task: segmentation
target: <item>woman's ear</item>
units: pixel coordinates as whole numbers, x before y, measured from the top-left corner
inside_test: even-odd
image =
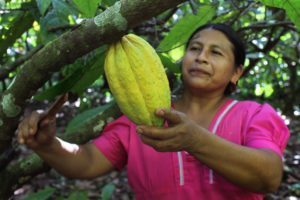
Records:
[[[231,79],[231,82],[236,85],[237,81],[239,80],[243,73],[243,66],[241,66],[243,65],[239,66],[236,68],[235,69],[233,75]]]

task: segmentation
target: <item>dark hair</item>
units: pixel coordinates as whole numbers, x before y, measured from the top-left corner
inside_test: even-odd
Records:
[[[202,30],[211,28],[212,29],[222,32],[227,38],[233,46],[233,51],[235,62],[235,66],[236,68],[240,67],[244,65],[245,59],[246,54],[245,47],[242,41],[235,31],[229,26],[225,24],[217,23],[215,24],[206,24],[197,28],[191,35],[188,40],[186,44],[186,48],[187,48],[190,42],[197,33]],[[225,91],[225,94],[228,95],[235,91],[236,87],[233,83],[229,83]]]

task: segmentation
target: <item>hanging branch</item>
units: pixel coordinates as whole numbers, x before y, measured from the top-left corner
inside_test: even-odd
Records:
[[[171,8],[175,7],[186,0],[152,0],[142,1],[120,0],[114,5],[106,9],[104,12],[92,19],[87,19],[71,30],[65,33],[55,40],[45,46],[24,63],[21,71],[15,78],[13,82],[2,95],[0,101],[0,153],[4,152],[9,146],[17,126],[19,118],[22,114],[26,101],[33,96],[40,87],[51,78],[52,73],[59,71],[64,66],[72,63],[78,58],[105,44],[111,43],[117,40],[131,29],[143,22]],[[21,182],[24,178],[28,178],[26,174],[30,174],[32,163],[37,163],[38,167],[32,167],[38,171],[44,166],[38,158],[34,157],[22,163],[10,163],[5,169],[0,172],[0,179],[10,182],[2,185],[8,185],[12,188],[1,188],[0,197],[8,197],[11,193],[15,185]],[[86,132],[80,132],[75,135],[79,143],[91,138],[86,136]],[[100,128],[93,126],[93,132],[95,135],[95,128]],[[7,179],[7,174],[10,174],[10,180]],[[97,122],[102,126],[104,122]],[[20,173],[22,170],[25,174]],[[12,173],[13,171],[17,174]]]
[[[20,187],[31,179],[39,174],[49,171],[51,168],[35,154],[32,154],[16,162],[11,163],[4,169],[0,173],[1,186],[0,189],[0,199],[9,199],[15,189]],[[65,134],[58,134],[58,137],[62,138],[62,139],[73,143],[82,144],[87,142],[91,139],[97,137],[103,128],[112,118],[116,118],[122,114],[116,104],[112,104],[102,113],[100,113],[91,119],[87,121],[84,125],[80,126],[76,132]]]
[[[261,22],[250,25],[246,27],[244,27],[240,29],[239,28],[239,32],[242,32],[247,30],[251,30],[255,29],[258,30],[274,27],[284,27],[289,29],[293,31],[297,31],[297,30],[294,26],[292,22],[288,21],[278,21],[280,22],[273,23],[265,22]]]
[[[19,58],[14,62],[6,66],[1,66],[0,69],[0,81],[2,81],[8,77],[9,73],[10,73],[16,70],[17,66],[18,67],[28,60],[44,46],[40,45],[39,46],[35,48],[29,52],[25,55]]]
[[[1,96],[0,105],[0,153],[2,153],[9,145],[17,127],[19,117],[20,117],[25,106],[25,102],[34,95],[39,88],[43,86],[44,83],[48,81],[53,73],[60,70],[64,66],[72,63],[78,58],[103,45],[116,41],[130,29],[147,20],[159,14],[168,9],[175,7],[180,3],[184,2],[184,0],[156,0],[140,1],[122,0],[107,9],[102,13],[94,18],[85,20],[78,26],[62,35],[58,38],[47,45],[39,51],[29,60],[25,63],[22,69],[13,82]]]
[[[249,9],[256,3],[252,2],[248,4],[244,7],[237,9],[240,11],[233,19],[228,22],[228,25],[232,26],[234,22],[240,18],[242,16],[249,11]]]
[[[287,31],[286,29],[282,29],[280,33],[278,35],[274,40],[268,40],[263,49],[258,48],[256,49],[260,51],[258,52],[261,52],[265,54],[269,51],[275,47],[280,40],[280,37]],[[256,58],[254,59],[250,59],[250,62],[247,68],[245,68],[245,69],[242,76],[245,77],[249,72],[261,59],[260,58]],[[272,29],[271,33],[272,33],[269,38],[273,38],[271,37],[275,31],[275,29]]]
[[[194,15],[196,15],[198,10],[197,9],[196,2],[195,4],[194,0],[189,0],[189,4]]]

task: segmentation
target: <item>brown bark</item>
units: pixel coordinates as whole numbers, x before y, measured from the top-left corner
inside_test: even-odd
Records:
[[[45,46],[24,63],[22,69],[13,82],[1,96],[0,101],[0,155],[9,148],[20,118],[22,114],[27,100],[30,99],[43,84],[48,81],[53,73],[58,71],[64,66],[72,63],[78,58],[105,44],[111,43],[117,40],[129,30],[141,23],[185,1],[186,0],[135,0],[121,0],[101,14],[94,18],[83,21],[82,23]],[[13,189],[23,184],[36,175],[50,169],[34,154],[21,161],[9,163],[6,167],[1,166],[0,177],[1,180],[6,180],[2,185],[0,192],[0,199],[7,199],[12,193]],[[120,113],[115,105],[113,110],[108,111],[108,114],[103,114],[92,120],[81,130],[71,135],[64,136],[66,140],[73,142],[80,143],[86,142],[95,136],[95,128],[98,129],[105,125],[109,116],[118,116]]]
[[[0,189],[0,199],[9,199],[15,189],[21,186],[30,180],[37,175],[47,171],[51,168],[39,158],[36,154],[32,154],[16,162],[10,164],[4,169],[0,173],[1,186]],[[75,132],[70,133],[66,134],[59,134],[58,137],[70,142],[80,144],[85,143],[94,138],[98,136],[102,129],[112,118],[116,118],[122,114],[116,104],[110,104],[104,112],[99,114],[95,116],[83,125]]]
[[[16,77],[14,81],[2,95],[0,101],[0,154],[4,152],[9,146],[12,138],[17,127],[19,117],[20,117],[24,108],[26,100],[32,97],[39,88],[51,77],[52,73],[57,71],[67,64],[73,63],[78,58],[88,53],[104,44],[107,44],[117,40],[130,29],[150,18],[157,15],[170,8],[174,7],[180,3],[184,2],[184,0],[151,0],[146,1],[122,0],[114,5],[98,16],[93,19],[86,20],[44,47],[25,63],[21,71]],[[98,25],[94,22],[96,21]]]

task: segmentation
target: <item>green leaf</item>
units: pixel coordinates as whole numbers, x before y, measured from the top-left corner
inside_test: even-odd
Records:
[[[218,16],[217,18],[213,20],[213,23],[224,23],[229,20],[233,18],[237,15],[238,15],[240,11],[238,10],[235,10],[231,11],[222,15]]]
[[[99,3],[102,1],[100,0],[73,0],[73,1],[77,7],[81,12],[83,15],[83,17],[85,17],[89,18],[94,17]]]
[[[41,15],[43,16],[50,5],[51,4],[51,0],[36,0],[37,4],[39,10]]]
[[[110,200],[115,189],[115,185],[111,184],[108,184],[104,186],[102,190],[101,196],[102,198],[102,200]]]
[[[5,7],[5,3],[4,0],[0,0],[0,7],[1,9]]]
[[[75,14],[76,12],[73,7],[69,4],[65,2],[62,0],[52,0],[53,9],[54,9],[57,14],[58,17],[64,20],[68,20],[68,16],[72,14]]]
[[[291,21],[297,26],[298,30],[300,30],[300,1],[298,0],[259,0],[263,3],[268,6],[280,8],[284,9],[286,12]]]
[[[56,200],[65,200],[65,197],[63,196],[60,196],[56,197]]]
[[[263,88],[265,97],[267,98],[271,96],[273,94],[274,90],[272,84],[264,84]]]
[[[104,72],[104,68],[105,52],[105,47],[101,48],[98,54],[96,54],[95,60],[91,67],[87,70],[86,70],[84,74],[81,78],[74,86],[71,90],[76,93],[80,94],[89,86],[95,82]]]
[[[68,24],[68,22],[67,18],[61,18],[57,13],[55,10],[51,10],[42,18],[41,19],[41,28],[45,28],[45,31],[47,31],[52,28],[57,27],[59,26]]]
[[[67,199],[68,200],[88,200],[88,198],[87,191],[74,191],[74,193],[73,191]]]
[[[58,18],[53,10],[52,10],[45,15],[47,16],[42,17],[40,20],[40,30],[41,31],[37,32],[37,42],[45,45],[55,39],[57,36],[54,32],[50,32],[49,30],[54,27],[56,27],[63,24],[67,24],[67,22],[64,22],[62,21]]]
[[[176,73],[180,73],[180,68],[179,64],[174,63],[170,57],[168,55],[159,53],[160,54],[158,54],[164,67],[171,71],[171,72]]]
[[[74,72],[73,70],[67,77],[58,83],[54,86],[47,89],[43,91],[38,93],[34,98],[38,100],[46,100],[44,99],[50,100],[54,99],[56,96],[60,95],[69,91],[80,93],[86,88],[92,84],[96,79],[100,77],[101,74],[103,74],[103,68],[104,58],[106,46],[102,46],[98,51],[94,58],[90,59],[87,64],[82,65],[84,64],[79,63],[80,61],[71,65],[70,68],[74,68]]]
[[[86,122],[97,115],[103,112],[115,103],[113,102],[107,104],[99,106],[98,107],[87,110],[79,114],[71,120],[68,124],[66,128],[66,134],[74,132],[79,130],[85,123]]]
[[[110,6],[114,5],[117,1],[118,0],[102,0],[102,4],[105,6]]]
[[[300,192],[300,183],[295,183],[290,185],[289,184],[288,188],[293,191],[297,191]]]
[[[70,91],[70,90],[82,76],[84,73],[85,69],[86,68],[82,67],[78,69],[73,73],[65,79],[60,82],[54,86],[48,89],[38,93],[34,98],[38,100],[47,100],[45,99],[51,100],[55,98],[57,96],[67,92]]]
[[[17,15],[10,23],[8,29],[1,30],[0,41],[0,61],[3,54],[6,53],[7,49],[14,44],[15,41],[25,32],[31,27],[34,20],[32,13],[28,12],[21,13]]]
[[[25,200],[46,200],[50,198],[52,196],[56,189],[51,187],[46,187],[46,188],[35,193],[32,193],[28,195],[28,196],[23,199]]]
[[[159,51],[168,51],[175,47],[185,44],[187,40],[194,30],[196,30],[199,26],[204,24],[211,20],[213,16],[214,16],[216,11],[215,7],[209,6],[204,6],[199,9],[197,15],[189,14],[184,17],[173,27],[168,35],[163,39],[159,45],[158,50]]]

